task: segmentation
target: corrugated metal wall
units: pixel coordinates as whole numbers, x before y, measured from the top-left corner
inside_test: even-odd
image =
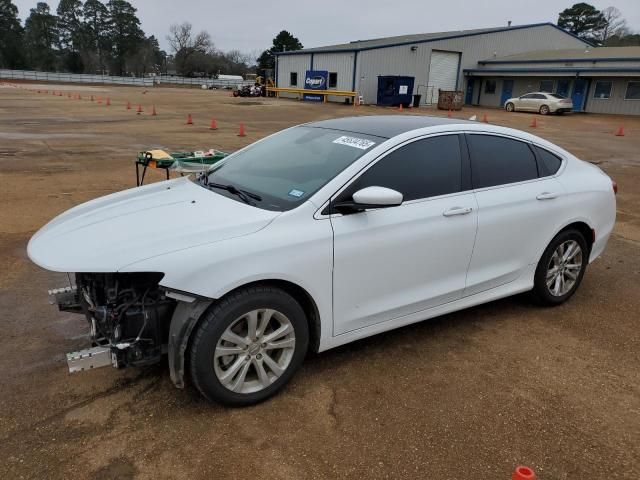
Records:
[[[640,77],[630,78],[615,78],[599,77],[592,79],[588,94],[585,111],[594,113],[619,114],[640,115],[640,100],[625,100],[625,94],[628,81],[640,81]],[[602,99],[594,98],[596,81],[612,81],[612,87],[610,99]]]
[[[590,77],[590,85],[586,99],[585,112],[611,114],[617,114],[640,115],[640,100],[625,100],[625,94],[628,81],[640,81],[640,77],[599,77]],[[499,107],[504,77],[476,77],[474,86],[473,103],[476,104],[478,97],[478,90],[482,88],[479,105],[490,107]],[[569,80],[568,92],[570,97],[573,89],[574,78],[568,77],[527,76],[509,77],[514,80],[512,96],[516,97],[532,91],[539,91],[541,80],[554,80],[553,90],[556,91],[559,80]],[[596,81],[612,81],[611,97],[607,99],[594,98]],[[496,80],[496,94],[485,94],[485,87],[487,80]]]
[[[337,83],[336,90],[351,91],[352,87],[353,76],[354,52],[347,53],[327,54],[314,54],[313,65],[313,70],[324,70],[337,73]],[[345,97],[328,96],[330,101],[338,101],[343,102]]]
[[[377,103],[377,76],[382,75],[407,75],[415,77],[414,93],[424,93],[429,83],[429,66],[432,49],[445,51],[462,52],[458,89],[464,90],[463,68],[477,68],[477,62],[497,56],[502,56],[536,50],[572,48],[580,48],[586,45],[583,42],[549,25],[518,29],[432,42],[362,51],[358,53],[356,77],[356,89],[364,98],[365,103]],[[278,86],[288,86],[289,71],[298,71],[299,78],[303,77],[305,70],[310,67],[310,54],[300,54],[298,55],[280,55],[278,61]],[[339,78],[348,79],[354,63],[347,61],[347,56],[351,54],[340,53],[314,54],[314,69],[326,66],[336,67]]]
[[[294,55],[283,55],[279,56],[277,61],[278,65],[277,80],[277,87],[292,87],[290,84],[290,72],[297,72],[298,79],[297,84],[298,85],[292,88],[304,88],[305,73],[310,67],[310,62],[311,56],[308,54],[298,54]],[[286,97],[298,97],[294,94],[283,94],[280,95]]]
[[[463,68],[477,68],[477,62],[497,56],[502,56],[536,50],[574,48],[580,48],[586,45],[583,42],[549,25],[536,27],[499,32],[420,44],[416,44],[416,50],[411,50],[412,45],[405,45],[361,52],[358,60],[359,76],[356,89],[365,97],[365,102],[375,103],[377,92],[377,75],[409,75],[415,77],[414,93],[423,93],[429,83],[428,78],[431,49],[462,52],[458,89],[465,90]]]

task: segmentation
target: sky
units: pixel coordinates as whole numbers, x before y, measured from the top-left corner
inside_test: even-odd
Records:
[[[440,1],[426,0],[403,0],[394,2],[375,0],[325,0],[313,2],[302,0],[294,1],[270,0],[129,0],[136,8],[146,35],[155,35],[161,46],[170,53],[166,37],[170,24],[186,22],[192,23],[195,31],[208,30],[217,49],[227,51],[235,48],[247,53],[259,52],[269,47],[274,36],[284,28],[298,38],[306,48],[388,36],[478,28],[505,26],[510,19],[513,25],[544,22],[556,22],[559,11],[570,6],[579,0],[560,1],[556,0],[478,0],[473,1],[455,0]],[[600,9],[613,5],[621,11],[632,31],[640,32],[640,2],[636,0],[607,0],[588,2]],[[12,0],[18,7],[20,17],[24,20],[38,0]],[[50,0],[49,4],[53,12],[57,8],[58,0]]]

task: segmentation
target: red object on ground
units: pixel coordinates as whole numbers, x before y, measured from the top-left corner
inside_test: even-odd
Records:
[[[615,136],[624,136],[624,126],[621,125],[615,134]]]
[[[126,109],[129,110],[131,109],[131,104],[128,100],[127,102],[127,106]]]
[[[156,116],[157,115],[155,107],[155,105],[152,106],[152,111],[151,115],[154,116]]]
[[[246,136],[245,127],[244,123],[240,123],[240,126],[238,135],[239,137],[243,137]]]
[[[484,113],[482,118],[482,122],[487,123],[489,123],[488,120],[487,114],[485,113]]]
[[[535,480],[536,476],[534,472],[531,468],[524,466],[517,466],[512,475],[512,480]]]
[[[143,111],[142,106],[139,104],[137,107],[137,114],[141,114]]]
[[[193,124],[192,115],[189,113],[187,117],[186,125],[187,123],[187,125],[191,125]]]
[[[452,112],[450,108],[448,111],[447,117],[449,118],[452,118]]]
[[[210,128],[211,130],[215,130],[219,127],[217,127],[217,123],[215,119],[212,119],[211,122]]]
[[[531,122],[530,127],[535,128],[537,127],[537,121],[536,117],[533,117]]]
[[[402,112],[403,110],[403,105],[401,102],[399,106],[399,111]]]

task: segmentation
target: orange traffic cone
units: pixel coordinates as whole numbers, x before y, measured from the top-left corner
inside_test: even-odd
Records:
[[[186,125],[187,123],[187,125],[191,125],[193,124],[192,115],[189,113],[187,117]]]
[[[534,472],[531,468],[524,466],[517,466],[512,475],[512,480],[536,480],[536,476]]]
[[[403,110],[403,105],[401,102],[399,106],[399,111],[402,112]]]
[[[136,112],[137,114],[141,114],[143,111],[142,106],[140,104],[137,106],[137,110]]]
[[[219,127],[217,127],[217,123],[215,119],[212,119],[211,121],[210,130],[215,130]]]
[[[624,126],[621,125],[615,134],[615,136],[624,136]]]
[[[449,118],[452,118],[452,112],[450,108],[448,111],[447,117]]]
[[[482,118],[482,122],[487,123],[489,123],[488,120],[487,114],[485,113],[484,113]]]
[[[157,115],[155,107],[155,105],[152,106],[152,111],[151,115],[154,116],[156,116]]]
[[[110,106],[111,104],[110,99],[108,96],[106,99],[106,106]]]
[[[240,123],[240,126],[238,136],[240,137],[244,137],[246,136],[245,127],[244,123]]]
[[[531,128],[536,128],[537,126],[537,121],[536,117],[533,117],[530,125]]]
[[[131,104],[128,100],[127,103],[126,109],[129,110],[131,109]]]

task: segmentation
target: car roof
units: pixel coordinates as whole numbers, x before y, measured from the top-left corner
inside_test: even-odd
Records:
[[[304,125],[312,127],[332,129],[386,138],[391,138],[406,132],[427,127],[433,127],[447,125],[463,125],[476,123],[471,121],[463,120],[421,115],[371,115],[367,116],[344,117],[307,123]]]

